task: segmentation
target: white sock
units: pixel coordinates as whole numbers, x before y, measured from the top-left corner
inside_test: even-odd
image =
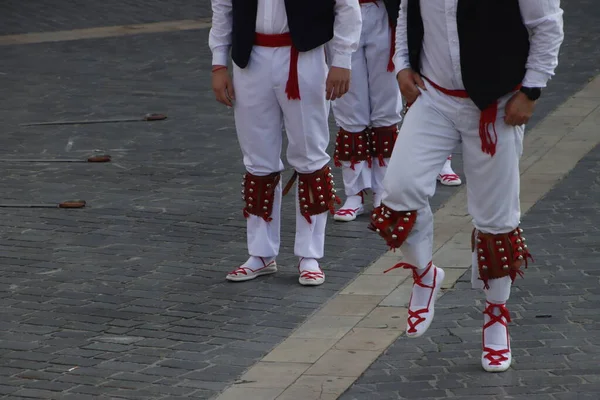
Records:
[[[353,196],[348,196],[342,208],[343,209],[357,209],[361,207],[362,205],[363,198],[359,195],[351,195]]]
[[[383,194],[381,193],[374,193],[373,201],[373,205],[375,208],[380,206],[382,201],[382,198]]]
[[[261,261],[261,257],[251,256],[250,255],[249,259],[242,265],[253,270],[256,270],[262,268],[266,265],[267,265],[275,259],[275,257],[262,257]],[[264,260],[264,265],[263,263]]]
[[[455,173],[452,168],[451,163],[451,158],[450,158],[446,160],[442,169],[440,172],[441,175],[448,175],[455,174]]]
[[[509,298],[511,286],[511,280],[509,276],[496,279],[491,279],[487,282],[491,288],[484,290],[486,297],[487,303],[498,304],[505,304]],[[506,349],[508,344],[507,339],[507,329],[501,323],[496,323],[485,329],[485,345],[495,350]],[[491,319],[486,312],[484,315],[484,324],[487,324]],[[496,307],[493,311],[493,315],[500,315],[500,310]],[[485,307],[487,308],[488,304],[486,303]]]
[[[316,259],[312,258],[301,258],[299,270],[304,271],[321,272],[318,261]]]
[[[412,309],[416,309],[425,308],[428,306],[429,300],[433,289],[422,287],[418,285],[414,285],[412,291],[412,299],[411,301]],[[421,281],[424,285],[429,286],[433,286],[434,280],[434,276],[436,267],[432,265],[426,275],[421,277]],[[426,269],[416,270],[420,277]],[[439,280],[439,274],[438,277]]]

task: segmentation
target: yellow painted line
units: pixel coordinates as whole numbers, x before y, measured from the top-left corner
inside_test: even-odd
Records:
[[[8,35],[0,36],[0,45],[13,45],[54,42],[115,37],[151,33],[170,32],[210,28],[211,24],[211,18],[202,18],[194,20],[181,20],[151,23],[90,28],[49,32],[42,32]]]

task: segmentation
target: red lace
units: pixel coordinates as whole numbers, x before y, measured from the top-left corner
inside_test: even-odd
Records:
[[[228,274],[232,275],[236,275],[241,274],[248,275],[247,271],[256,272],[268,267],[273,264],[274,261],[272,261],[267,264],[265,262],[263,258],[259,257],[262,263],[263,263],[263,267],[254,270],[248,267],[242,266],[239,267]]]
[[[504,355],[510,352],[510,345],[505,349],[499,350],[495,350],[486,346],[485,345],[485,330],[496,323],[500,323],[507,328],[507,324],[511,322],[510,313],[504,304],[495,304],[487,302],[488,305],[484,312],[486,314],[490,317],[490,321],[484,325],[482,335],[483,351],[488,353],[484,357],[489,361],[491,366],[492,365],[496,366],[509,359]],[[494,309],[499,309],[500,313],[498,316],[493,313]],[[508,328],[506,329],[507,341],[508,344],[509,342]]]
[[[349,215],[352,216],[360,209],[358,208],[354,209],[341,209],[336,212],[336,214],[341,216],[345,216]]]
[[[460,179],[458,175],[456,174],[440,174],[440,176],[442,179],[443,180],[451,181],[455,181]]]
[[[383,272],[386,273],[397,268],[412,269],[414,285],[416,285],[425,288],[431,289],[431,293],[426,307],[415,311],[411,310],[412,294],[409,302],[408,317],[407,321],[409,326],[407,333],[417,333],[416,327],[427,319],[421,316],[421,314],[429,312],[429,306],[430,306],[437,280],[437,269],[434,270],[433,285],[426,285],[422,282],[422,278],[428,273],[432,266],[432,262],[430,262],[423,273],[419,275],[417,267],[413,265],[403,262],[401,262]]]
[[[303,271],[300,276],[302,278],[310,280],[316,280],[322,278],[324,274],[322,272],[312,271]]]

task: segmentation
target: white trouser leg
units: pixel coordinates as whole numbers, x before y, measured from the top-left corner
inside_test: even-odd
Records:
[[[465,173],[467,181],[468,210],[472,217],[476,229],[483,232],[494,234],[508,233],[517,227],[520,222],[520,205],[519,194],[520,186],[519,161],[522,154],[524,126],[513,127],[506,125],[503,120],[505,105],[510,95],[500,99],[496,127],[498,141],[496,147],[496,152],[493,157],[481,151],[481,142],[479,137],[478,110],[472,105],[463,107],[465,113],[469,113],[470,117],[462,119],[463,124],[458,127],[462,130],[463,148],[463,160]],[[483,282],[477,278],[479,273],[475,267],[472,282],[473,287],[483,289]],[[508,299],[508,294],[499,297]],[[490,280],[490,288],[495,280]]]
[[[282,142],[282,112],[277,100],[270,72],[274,58],[274,49],[260,47],[253,50],[250,62],[245,69],[241,69],[234,64],[233,71],[233,80],[236,97],[234,111],[237,134],[243,156],[244,165],[249,173],[260,176],[266,175],[283,170],[284,166],[280,158]],[[271,217],[273,221],[267,222],[258,216],[250,215],[247,220],[247,228],[248,250],[251,256],[270,258],[275,256],[279,253],[280,239],[280,223],[281,187],[278,187],[275,194],[274,205]]]
[[[397,211],[417,210],[416,222],[411,233],[400,248],[407,262],[421,269],[425,269],[432,258],[433,232],[433,215],[428,201],[435,193],[437,175],[448,155],[459,141],[459,136],[447,114],[452,112],[452,105],[446,98],[439,96],[434,97],[434,89],[430,87],[428,91],[424,91],[411,107],[405,117],[391,157],[388,164],[388,170],[383,181],[384,189],[382,202],[388,207]],[[435,100],[435,107],[432,101]]]
[[[512,95],[507,95],[500,100],[495,128],[497,135],[496,153],[493,157],[481,151],[481,141],[479,135],[479,110],[472,104],[468,107],[464,107],[464,116],[457,127],[461,132],[462,137],[463,159],[464,168],[467,181],[468,210],[473,218],[474,227],[482,232],[494,234],[506,233],[516,228],[520,222],[520,203],[519,199],[520,183],[519,162],[523,149],[524,126],[511,127],[504,123],[505,105]]]
[[[365,37],[365,53],[368,75],[368,82],[370,105],[370,122],[373,127],[385,127],[397,124],[401,121],[402,100],[395,74],[387,70],[391,43],[391,30],[387,13],[382,4],[368,4],[362,6],[363,12],[363,33]]]
[[[331,102],[334,116],[337,125],[348,132],[362,132],[369,126],[370,122],[369,118],[370,110],[367,67],[362,36],[361,42],[357,51],[352,54],[352,78],[349,90],[344,96]],[[350,168],[351,163],[346,161],[342,161],[342,171],[344,187],[346,196],[351,196],[356,195],[365,189],[371,188],[371,170],[365,160],[354,164],[354,168]],[[362,34],[364,37],[364,24]]]
[[[270,68],[269,72],[278,83],[275,89],[277,100],[283,112],[285,128],[288,138],[287,159],[291,166],[299,173],[311,173],[324,167],[331,159],[326,151],[329,143],[328,110],[328,103],[325,97],[325,82],[328,71],[323,46],[307,52],[300,53],[298,64],[299,85],[301,100],[289,100],[285,91],[289,68],[289,48],[276,49],[278,61],[282,65],[278,68]],[[298,201],[296,198],[296,229],[295,254],[300,257],[311,258],[322,258],[324,251],[324,241],[327,218],[327,212],[312,217],[310,225],[299,211]]]
[[[391,30],[388,15],[382,4],[368,3],[362,6],[363,14],[363,27],[365,46],[365,55],[367,64],[369,95],[371,107],[370,117],[371,127],[385,127],[398,124],[401,120],[402,101],[395,74],[387,70],[389,60],[391,41]],[[373,161],[371,180],[371,186],[375,195],[381,197],[383,189],[383,180],[386,172],[389,159],[384,159],[386,166],[381,166],[377,160]]]

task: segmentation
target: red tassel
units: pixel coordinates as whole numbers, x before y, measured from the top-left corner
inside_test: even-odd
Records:
[[[372,168],[372,158],[369,156],[367,159],[368,168]]]
[[[379,166],[381,167],[385,167],[386,165],[383,154],[379,154],[378,156]]]
[[[243,214],[246,219],[249,218],[250,215],[246,209],[244,207],[243,212]]]
[[[481,141],[481,148],[483,152],[494,156],[496,151],[497,135],[495,127],[495,123],[497,118],[498,104],[494,103],[481,112],[479,127],[479,133]]]
[[[396,39],[396,27],[392,25],[390,25],[391,29],[391,43],[389,55],[389,59],[387,69],[388,72],[392,72],[395,70],[395,66],[393,61],[394,53],[395,55]]]
[[[290,100],[294,100],[295,99],[300,100],[300,93],[298,77],[298,70],[297,66],[298,62],[299,52],[292,44],[290,54],[290,59],[288,80],[286,86],[285,92]]]
[[[336,156],[334,158],[334,165],[337,167],[342,167],[342,165],[340,161],[339,162],[339,158],[340,157]]]

